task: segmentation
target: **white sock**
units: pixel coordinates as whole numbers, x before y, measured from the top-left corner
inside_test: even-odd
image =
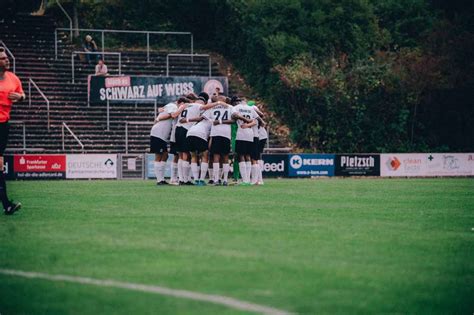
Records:
[[[173,161],[171,171],[171,182],[175,182],[177,181],[178,171],[178,163],[174,163]]]
[[[259,162],[259,177],[258,181],[262,183],[263,183],[263,175],[264,161],[262,160],[257,161]]]
[[[200,175],[199,171],[199,167],[198,167],[197,163],[193,162],[191,164],[191,168],[194,180],[196,181],[199,180],[199,175]]]
[[[246,182],[246,173],[247,175],[246,166],[246,162],[239,162],[239,169],[241,177],[243,182]]]
[[[230,166],[229,163],[225,163],[227,164],[223,164],[223,181],[226,182],[228,181],[228,175],[230,170]]]
[[[219,179],[220,181],[223,177],[223,168],[220,168],[219,171]]]
[[[200,180],[204,181],[205,178],[208,170],[209,164],[205,162],[203,162],[201,163]]]
[[[188,161],[182,161],[183,178],[184,183],[189,181],[189,174],[190,166]]]
[[[160,173],[161,171],[161,167],[160,163],[162,162],[156,162],[155,160],[154,165],[154,170],[157,181],[158,182],[162,181],[161,180],[161,175]]]
[[[208,174],[209,180],[213,180],[213,168],[208,168]]]
[[[183,160],[179,159],[177,164],[178,168],[178,176],[179,182],[183,182],[184,180],[183,164]]]
[[[251,163],[250,161],[246,161],[246,172],[247,170],[246,177],[247,181],[245,182],[250,182],[251,174]]]
[[[215,183],[217,183],[219,179],[219,163],[213,163],[213,179]]]
[[[251,183],[254,184],[258,181],[258,171],[259,167],[258,164],[252,164],[251,169],[251,176],[252,178]]]
[[[166,163],[165,161],[162,161],[160,162],[162,181],[165,181],[165,177]]]

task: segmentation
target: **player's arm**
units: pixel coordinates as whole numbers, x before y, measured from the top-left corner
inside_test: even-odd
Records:
[[[207,110],[214,107],[218,105],[227,106],[228,106],[228,104],[224,102],[220,101],[216,101],[218,102],[209,103],[204,105],[201,105],[201,110]]]
[[[185,104],[181,104],[183,105],[180,105],[177,111],[171,114],[171,116],[173,119],[179,116],[182,112],[187,106]]]
[[[266,122],[259,116],[257,116],[256,119],[260,125],[260,127],[264,127],[266,126]]]
[[[182,118],[178,121],[181,123],[198,122],[202,120],[203,119],[202,116],[198,116],[200,117],[188,118]]]
[[[212,123],[215,125],[225,124],[229,124],[229,125],[234,123],[236,121],[232,119],[227,119],[229,120],[225,120],[219,121],[221,120],[216,120]]]
[[[252,120],[245,117],[236,112],[235,111],[232,115],[232,117],[234,121],[239,120],[241,120],[245,122],[246,123],[251,123],[252,121]]]
[[[159,115],[158,115],[155,120],[155,123],[159,123],[157,122],[162,121],[172,119],[172,115],[168,113],[163,113]]]

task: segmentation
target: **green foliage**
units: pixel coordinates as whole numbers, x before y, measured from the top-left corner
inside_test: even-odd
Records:
[[[198,47],[217,51],[232,60],[248,81],[281,117],[290,128],[293,141],[303,149],[342,152],[430,151],[437,150],[474,151],[474,137],[470,128],[474,123],[472,100],[474,96],[474,63],[474,15],[473,4],[457,0],[450,6],[439,0],[269,0],[145,1],[139,6],[133,0],[83,0],[81,4],[84,24],[92,26],[114,28],[192,31]],[[129,43],[143,45],[129,37]]]

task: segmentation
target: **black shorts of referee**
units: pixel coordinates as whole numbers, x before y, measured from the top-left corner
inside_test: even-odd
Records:
[[[167,142],[160,138],[152,136],[150,136],[150,151],[151,153],[160,154],[167,152]]]
[[[230,153],[231,142],[229,138],[218,136],[214,136],[213,138],[212,136],[211,150],[210,150],[213,154],[226,155]]]
[[[0,124],[0,156],[3,156],[4,153],[8,142],[9,133],[10,125],[8,122],[3,122],[1,123]]]
[[[251,157],[252,160],[258,160],[260,159],[259,144],[259,139],[258,137],[254,137],[253,144],[252,143]]]
[[[189,152],[198,152],[200,153],[208,150],[208,142],[205,140],[199,137],[195,136],[188,136],[186,139],[186,147]]]
[[[187,134],[188,130],[186,128],[179,126],[180,127],[176,127],[175,138],[176,142],[176,151],[179,152],[187,152],[186,143]]]
[[[253,142],[251,141],[240,140],[236,140],[235,146],[235,150],[238,155],[251,155],[253,146]]]

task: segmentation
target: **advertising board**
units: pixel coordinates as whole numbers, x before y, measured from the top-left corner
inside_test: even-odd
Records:
[[[15,178],[22,179],[64,179],[66,171],[66,155],[14,155],[14,168]]]
[[[135,76],[90,76],[88,89],[90,102],[96,103],[110,101],[115,103],[124,102],[131,102],[156,100],[158,104],[164,104],[176,100],[179,96],[193,92],[197,94],[204,91],[212,96],[217,86],[223,94],[228,94],[228,82],[227,77],[177,77]]]
[[[288,154],[289,161],[288,176],[293,177],[301,177],[324,176],[334,176],[335,166],[335,154]]]
[[[288,177],[288,154],[262,154],[262,160],[264,161],[263,176],[266,177]]]
[[[400,154],[395,153],[391,154],[381,154],[381,176],[405,177],[428,176],[470,176],[474,175],[474,153],[424,153],[410,154],[412,153]]]
[[[376,154],[336,154],[336,159],[335,176],[380,176],[380,155]]]
[[[66,156],[66,179],[113,179],[117,178],[117,154],[71,154]]]

